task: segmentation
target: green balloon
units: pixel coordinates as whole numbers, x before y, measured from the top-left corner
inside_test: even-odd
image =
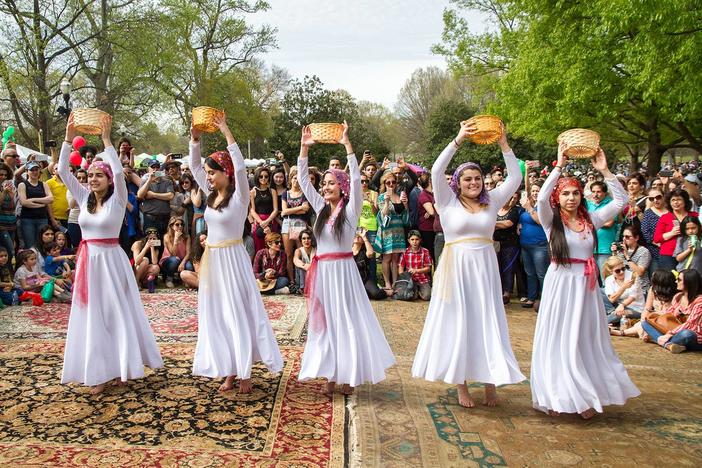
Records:
[[[518,159],[519,164],[521,173],[524,179],[526,176],[526,164],[524,160]]]

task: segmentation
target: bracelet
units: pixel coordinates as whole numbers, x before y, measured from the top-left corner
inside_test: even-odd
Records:
[[[72,142],[68,140],[64,139],[64,142],[72,145]]]
[[[354,153],[356,152],[350,152],[352,153],[347,153],[346,157],[347,156],[348,157],[356,154]]]
[[[457,148],[460,148],[460,144],[457,142],[455,138],[454,137],[453,141]]]
[[[563,169],[563,166],[556,165],[556,166],[553,167],[556,168],[557,168],[561,170]]]

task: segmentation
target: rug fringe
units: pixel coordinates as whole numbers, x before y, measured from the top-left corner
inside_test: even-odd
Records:
[[[362,466],[362,456],[358,436],[358,423],[359,417],[356,411],[357,399],[357,395],[354,393],[348,398],[347,409],[349,417],[349,422],[348,433],[349,439],[348,443],[349,451],[349,455],[348,466],[351,468],[358,468]]]

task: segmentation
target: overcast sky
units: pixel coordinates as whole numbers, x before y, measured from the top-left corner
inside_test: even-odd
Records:
[[[318,75],[327,89],[345,89],[358,99],[382,103],[392,109],[400,89],[415,69],[434,65],[445,68],[444,58],[431,53],[431,46],[440,42],[443,29],[442,13],[449,0],[348,0],[343,2],[315,0],[269,0],[272,9],[253,17],[253,23],[265,23],[278,28],[277,37],[279,48],[265,55],[266,62],[286,68],[295,79],[309,75]],[[481,28],[476,16],[475,28]]]

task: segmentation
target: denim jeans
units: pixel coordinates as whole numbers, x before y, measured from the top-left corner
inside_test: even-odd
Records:
[[[20,225],[21,236],[23,244],[23,248],[28,249],[36,245],[38,233],[41,227],[48,224],[48,220],[45,218],[40,219],[26,218],[22,218]]]
[[[0,230],[0,246],[5,247],[8,252],[8,264],[11,265],[13,258],[15,254],[14,243],[14,237],[15,233],[12,231]]]
[[[677,262],[674,256],[661,255],[659,259],[658,265],[660,269],[668,270],[669,271],[676,270]]]
[[[607,317],[607,323],[610,324],[620,325],[620,321],[622,317],[616,314],[615,310],[618,304],[612,303],[607,296],[604,291],[604,289],[600,288],[601,295],[603,300]],[[638,319],[641,317],[641,312],[625,307],[626,315],[627,318],[631,318]]]
[[[80,243],[82,239],[82,232],[80,227],[78,223],[68,223],[68,236],[72,247],[77,248]]]
[[[270,295],[275,294],[275,291],[277,291],[289,285],[289,281],[287,277],[288,276],[281,276],[276,279],[276,282],[274,288],[268,291],[262,291],[261,294],[266,295]]]
[[[165,279],[172,279],[176,273],[181,262],[180,257],[172,256],[165,259],[162,264],[163,272]],[[190,271],[194,271],[193,264],[188,260],[185,265],[185,269]]]
[[[436,260],[435,265],[435,270],[438,266],[438,263],[440,259],[441,254],[443,250],[445,242],[444,233],[442,232],[437,232],[434,241],[434,251]]]
[[[549,266],[550,260],[547,242],[541,244],[531,245],[521,244],[522,255],[522,259],[527,277],[527,294],[529,301],[534,301],[539,298],[543,287],[544,278]]]
[[[294,268],[295,272],[295,281],[298,286],[301,290],[304,289],[305,285],[306,271],[300,268],[296,267]]]
[[[698,341],[698,337],[693,331],[685,329],[673,335],[674,336],[667,342],[685,346],[688,351],[702,351],[702,345]],[[646,321],[642,321],[642,325],[643,329],[649,336],[654,343],[657,343],[658,338],[663,335]]]
[[[3,304],[8,305],[16,305],[13,301],[19,300],[19,296],[20,296],[25,292],[20,288],[13,288],[8,292],[0,289],[0,300]]]

